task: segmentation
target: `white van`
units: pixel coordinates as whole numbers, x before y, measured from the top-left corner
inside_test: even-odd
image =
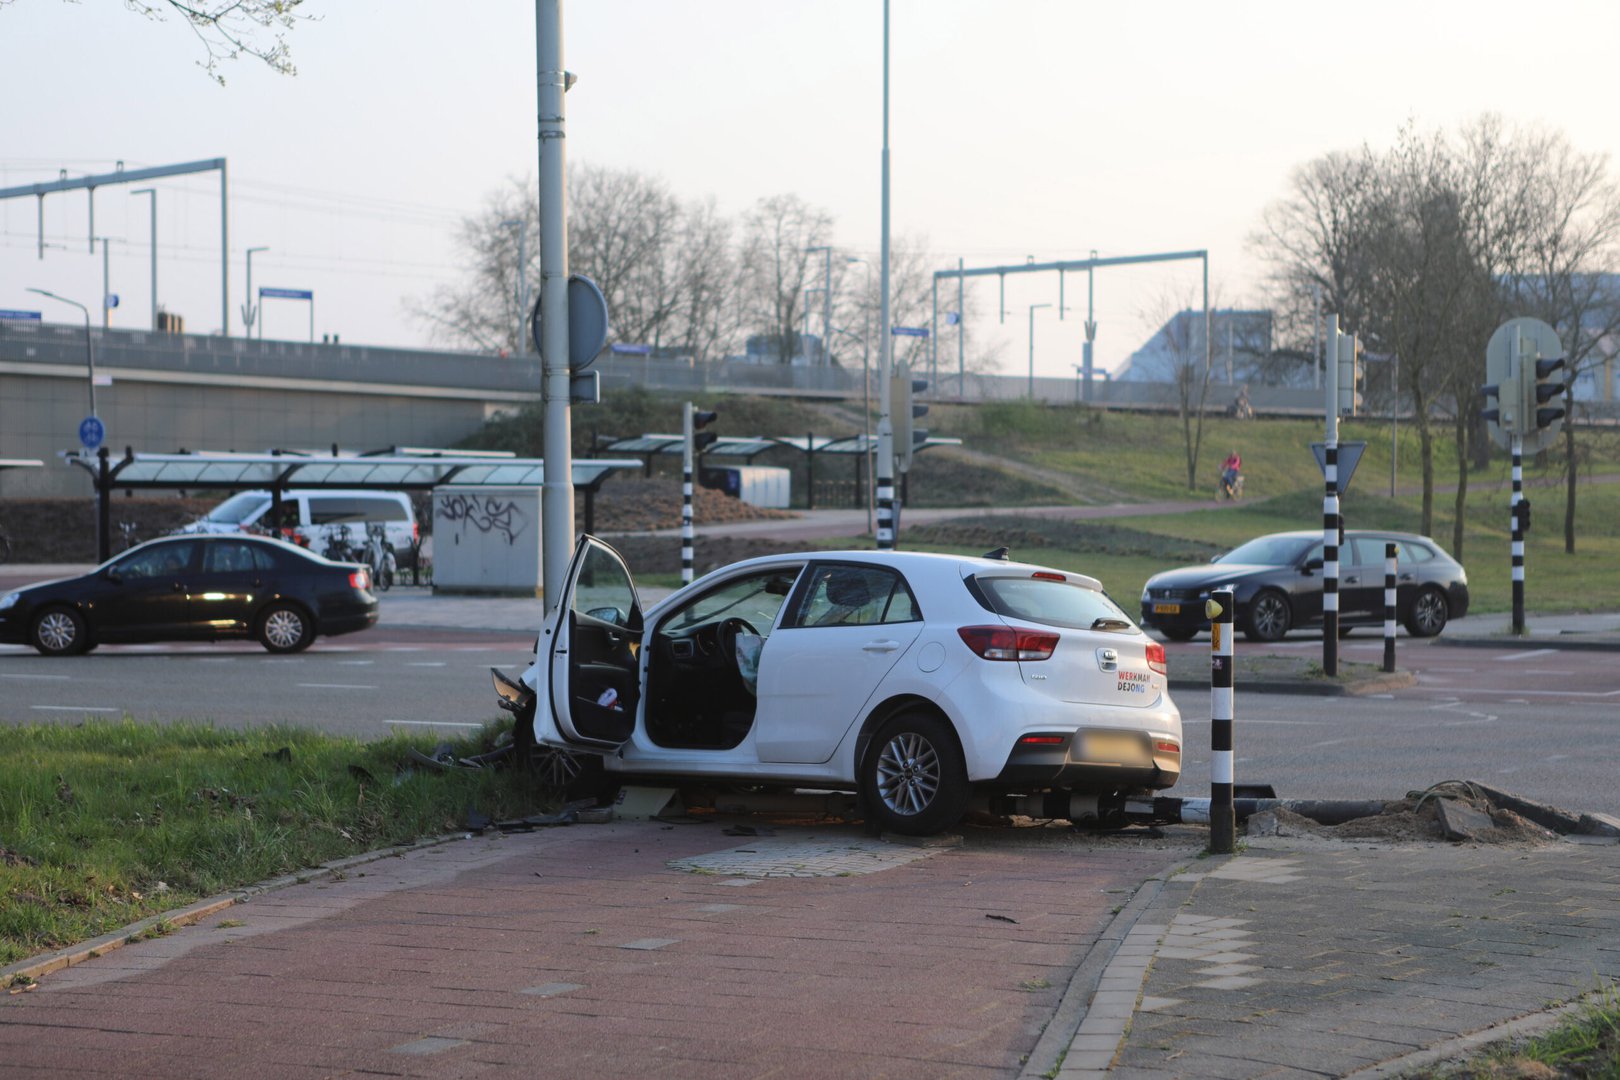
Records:
[[[385,536],[401,564],[407,565],[420,531],[409,495],[395,491],[292,489],[282,493],[282,520],[271,521],[272,496],[269,491],[255,490],[236,493],[200,519],[177,531],[195,533],[263,532],[280,536],[286,528],[308,541],[308,546],[318,552],[324,550],[330,527],[348,525],[355,545],[364,545],[367,525],[380,524],[385,527]]]

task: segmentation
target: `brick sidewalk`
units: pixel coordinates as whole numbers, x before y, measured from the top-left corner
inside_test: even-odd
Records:
[[[1190,854],[1186,845],[1085,839],[1066,832],[990,830],[960,845],[919,848],[879,843],[848,827],[778,828],[776,837],[728,838],[713,824],[616,823],[451,843],[353,869],[341,880],[312,882],[265,895],[163,938],[134,944],[43,979],[35,991],[0,1001],[0,1056],[8,1076],[275,1077],[281,1080],[363,1071],[397,1076],[716,1077],[1007,1077],[1016,1075],[1099,933],[1142,883]]]
[[[1544,1011],[1620,979],[1620,845],[1561,842],[1541,846],[1354,843],[1269,838],[1249,840],[1239,856],[1200,860],[1168,880],[1132,927],[1100,978],[1058,1074],[1060,1080],[1144,1080],[1397,1075],[1464,1050],[1469,1037]]]

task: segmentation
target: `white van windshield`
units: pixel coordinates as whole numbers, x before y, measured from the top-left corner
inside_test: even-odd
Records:
[[[265,494],[250,492],[241,492],[231,497],[207,514],[205,520],[218,524],[239,525],[255,518],[270,500]]]

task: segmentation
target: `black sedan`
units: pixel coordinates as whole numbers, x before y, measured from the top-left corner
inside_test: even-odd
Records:
[[[1323,537],[1320,531],[1302,531],[1259,536],[1205,565],[1180,568],[1154,575],[1145,585],[1141,599],[1141,623],[1173,641],[1183,641],[1210,627],[1204,605],[1212,590],[1231,587],[1235,594],[1234,622],[1251,641],[1278,641],[1291,629],[1323,624]],[[1339,550],[1339,604],[1341,632],[1356,626],[1382,626],[1384,620],[1385,545],[1397,544],[1397,617],[1413,637],[1438,635],[1449,619],[1467,614],[1469,595],[1465,569],[1430,538],[1406,533],[1347,530]]]
[[[30,644],[45,656],[83,653],[103,643],[256,638],[273,654],[304,650],[319,635],[333,635],[366,629],[378,620],[378,601],[370,590],[370,572],[362,565],[333,562],[278,540],[239,535],[197,535],[157,539],[130,549],[83,576],[28,586],[0,597],[0,644]]]

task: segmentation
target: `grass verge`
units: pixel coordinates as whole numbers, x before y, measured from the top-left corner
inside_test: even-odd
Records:
[[[1613,983],[1606,985],[1567,1022],[1547,1033],[1530,1039],[1492,1047],[1460,1065],[1432,1074],[1445,1080],[1507,1080],[1511,1078],[1542,1080],[1563,1080],[1568,1077],[1583,1080],[1615,1080],[1620,1077],[1620,994]]]
[[[408,748],[431,749],[432,741],[400,736],[367,743],[292,727],[229,731],[202,725],[160,725],[127,721],[64,726],[38,725],[0,728],[0,965],[76,943],[213,894],[342,858],[456,829],[471,806],[493,819],[532,813],[534,796],[522,769],[438,770],[411,765]],[[449,744],[459,757],[490,749],[494,728]]]

